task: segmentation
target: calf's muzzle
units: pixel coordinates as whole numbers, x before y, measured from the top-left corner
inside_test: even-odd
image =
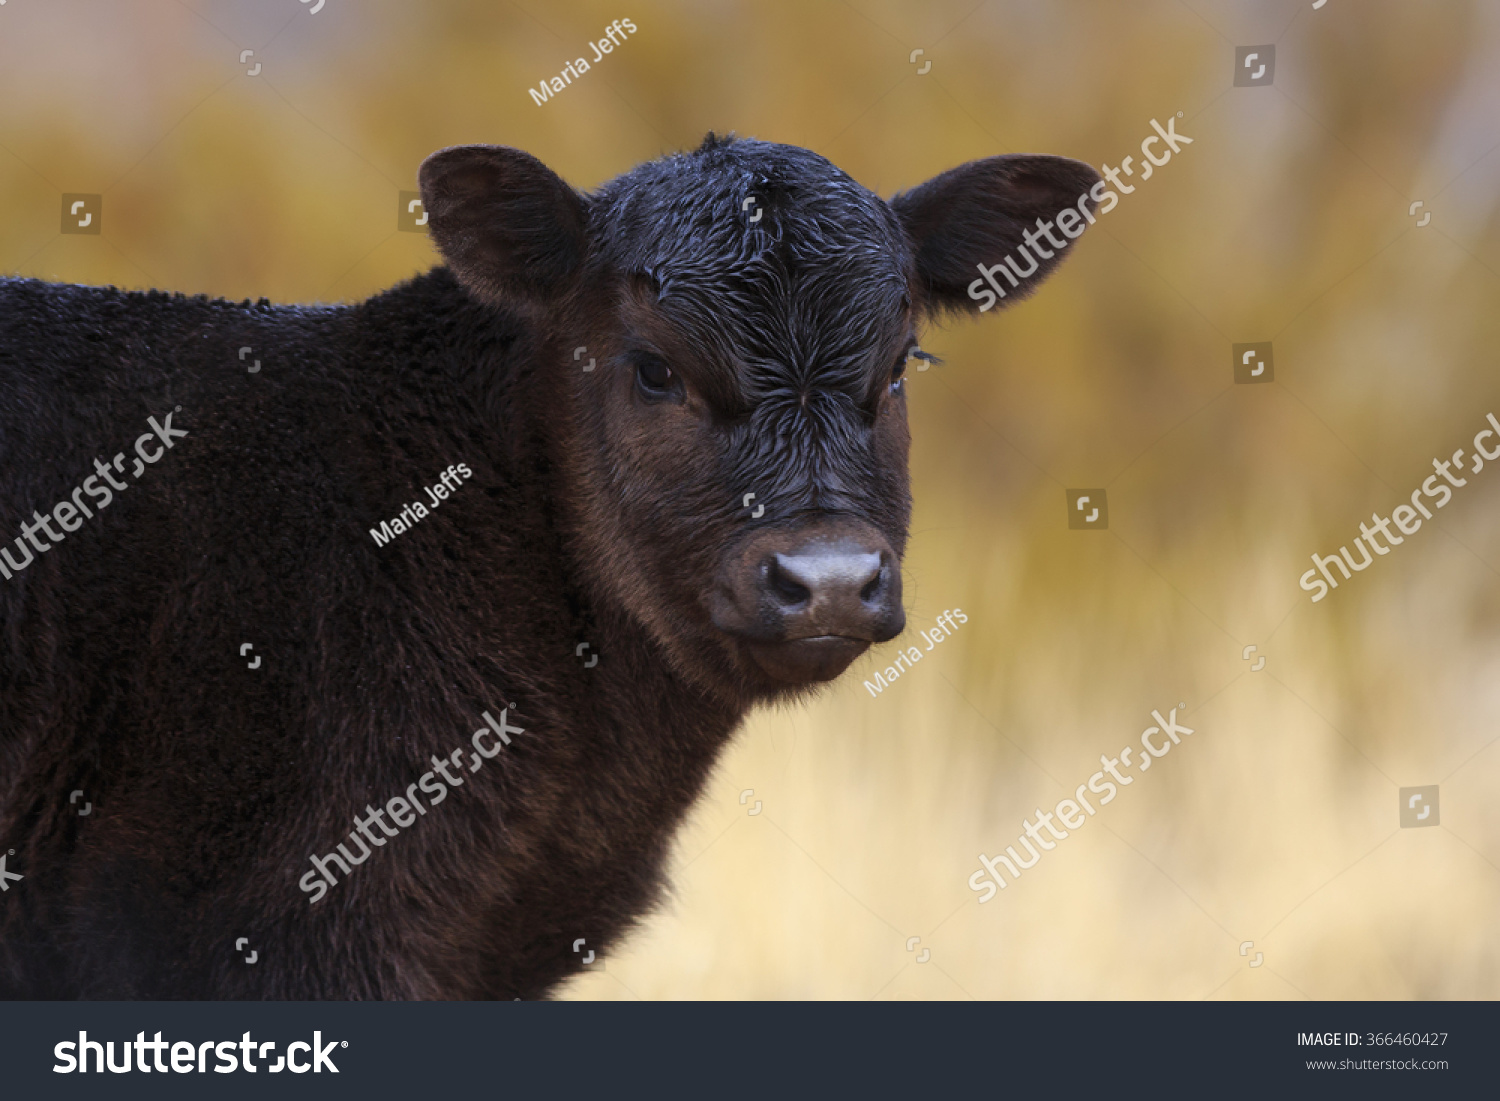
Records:
[[[837,676],[872,643],[893,639],[904,627],[899,560],[880,531],[859,521],[835,519],[757,532],[727,556],[720,569],[709,602],[714,625],[735,639],[759,668],[774,680],[794,684],[828,680]]]

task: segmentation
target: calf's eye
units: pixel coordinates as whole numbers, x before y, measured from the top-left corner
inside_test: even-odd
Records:
[[[892,369],[890,387],[892,394],[901,395],[904,391],[904,379],[907,363],[912,359],[917,359],[922,365],[919,369],[926,370],[928,364],[942,363],[940,359],[914,345],[899,357]]]
[[[903,387],[903,381],[908,357],[910,353],[901,355],[892,368],[891,375],[890,389],[893,394],[901,394]]]
[[[636,362],[637,385],[649,396],[664,396],[672,390],[675,382],[675,375],[667,365],[655,356],[644,356],[638,358]]]

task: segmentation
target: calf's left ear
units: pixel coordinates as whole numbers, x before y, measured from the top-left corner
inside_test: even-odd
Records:
[[[432,236],[447,263],[462,284],[479,298],[494,303],[548,300],[565,288],[584,257],[587,238],[587,209],[583,197],[537,159],[520,150],[502,146],[474,145],[445,148],[428,156],[419,169],[419,185]]]
[[[1061,157],[1033,155],[1004,155],[973,161],[948,171],[889,200],[914,247],[918,290],[928,311],[976,312],[1029,295],[1065,257],[1070,243],[1093,219],[1096,202],[1088,193],[1101,179],[1089,164]],[[981,273],[980,264],[991,273],[988,279]]]

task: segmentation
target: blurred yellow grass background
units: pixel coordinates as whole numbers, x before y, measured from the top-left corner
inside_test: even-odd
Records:
[[[12,0],[0,11],[0,260],[10,272],[51,279],[298,301],[357,300],[435,262],[425,235],[395,232],[397,196],[432,149],[477,140],[524,147],[582,188],[719,130],[811,147],[884,196],[972,158],[1005,152],[1057,153],[1116,166],[1169,116],[1194,141],[1104,217],[1039,296],[1006,312],[930,330],[923,343],[946,363],[909,376],[916,520],[905,570],[911,646],[945,609],[963,608],[969,622],[875,699],[861,683],[895,658],[890,644],[808,706],[753,715],[678,841],[669,903],[567,996],[585,998],[1491,998],[1500,993],[1500,747],[1498,473],[1478,473],[1434,522],[1315,606],[1296,584],[1312,552],[1334,553],[1375,510],[1385,515],[1500,408],[1495,360],[1500,162],[1500,3],[1210,2],[607,4],[341,2],[276,2]],[[1179,700],[1194,734],[992,901],[980,906],[965,880],[1039,808],[1051,808]],[[526,93],[627,15],[639,31],[541,108]],[[1398,787],[1441,783],[1440,827],[1398,829]],[[101,236],[58,234],[61,192],[104,194]],[[1065,489],[1107,486],[1109,531],[1069,531]],[[1275,381],[1233,386],[1231,343],[1273,340]],[[1232,88],[1235,46],[1277,44],[1272,87]]]

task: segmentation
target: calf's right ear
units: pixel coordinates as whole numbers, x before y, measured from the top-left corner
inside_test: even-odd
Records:
[[[461,284],[478,298],[493,303],[521,300],[546,301],[564,290],[583,260],[587,239],[586,200],[537,159],[522,151],[504,146],[471,145],[446,148],[429,155],[419,169],[419,186],[431,233],[441,253]]]

